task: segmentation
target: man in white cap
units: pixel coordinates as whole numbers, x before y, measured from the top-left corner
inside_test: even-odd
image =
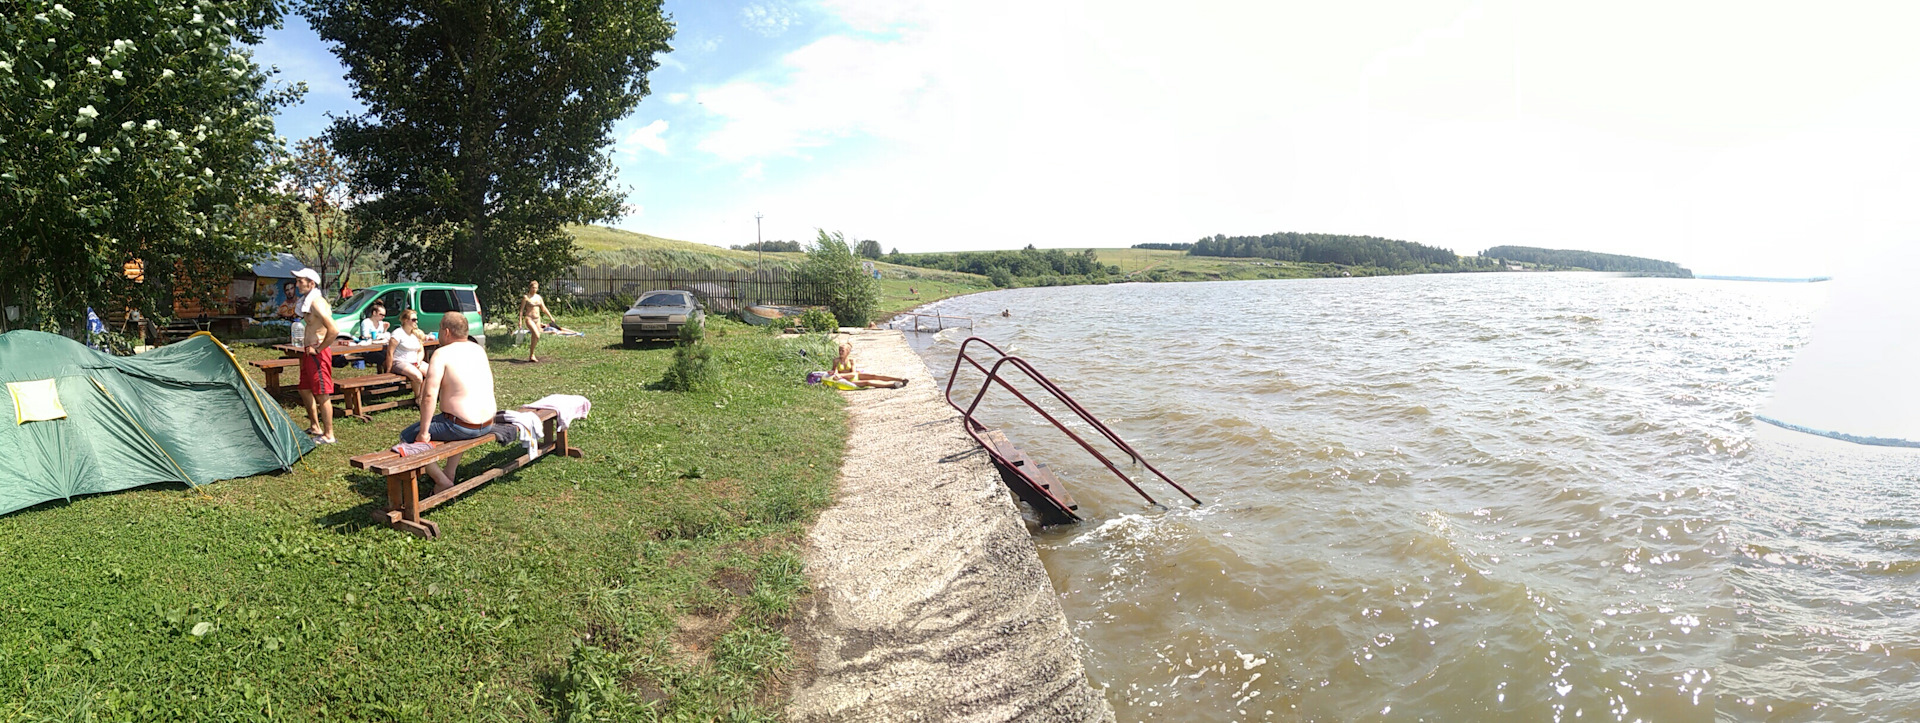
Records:
[[[318,444],[335,444],[333,417],[330,396],[334,391],[331,346],[339,331],[331,315],[331,307],[317,290],[322,280],[317,272],[307,267],[294,272],[296,287],[301,295],[296,311],[305,325],[305,334],[301,339],[299,392],[310,421],[308,432]]]

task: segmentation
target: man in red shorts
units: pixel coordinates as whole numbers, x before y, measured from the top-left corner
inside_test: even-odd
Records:
[[[318,273],[310,268],[295,271],[295,285],[301,297],[296,310],[305,325],[299,358],[299,392],[310,421],[308,432],[319,445],[336,443],[330,395],[334,392],[331,346],[339,331],[331,315],[331,307],[317,291],[321,281]]]

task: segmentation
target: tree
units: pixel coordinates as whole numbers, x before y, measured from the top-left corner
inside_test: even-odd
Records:
[[[840,323],[850,326],[864,327],[869,323],[878,306],[880,295],[879,282],[866,273],[846,242],[843,233],[818,230],[818,236],[806,259],[794,274],[799,282],[825,287],[830,309]]]
[[[668,52],[673,29],[658,0],[571,0],[567,2],[380,0],[312,0],[303,12],[319,36],[332,44],[366,113],[335,120],[327,135],[332,147],[352,167],[355,181],[370,198],[356,207],[364,226],[361,238],[386,250],[393,268],[425,278],[478,284],[489,307],[503,306],[531,280],[556,275],[576,261],[575,245],[563,226],[618,219],[626,197],[614,187],[609,149],[613,124],[630,113],[649,91],[648,74],[657,67],[656,54]]]
[[[360,256],[364,245],[353,242],[359,226],[349,211],[359,198],[353,190],[348,167],[328,147],[323,138],[309,138],[298,143],[282,178],[286,192],[278,205],[278,219],[288,231],[288,250],[303,263],[321,273],[323,289],[335,289],[343,284],[336,276],[348,273]]]
[[[300,97],[303,85],[275,90],[241,45],[259,42],[261,29],[278,24],[279,6],[271,0],[167,0],[163,2],[72,2],[72,8],[42,0],[0,2],[0,194],[0,307],[17,308],[18,320],[0,312],[0,328],[81,329],[90,307],[102,312],[132,307],[152,317],[169,317],[175,294],[207,301],[222,297],[234,271],[262,249],[259,241],[235,232],[238,208],[267,189],[272,179],[273,112]]]
[[[881,245],[875,240],[863,240],[858,243],[856,253],[860,256],[869,259],[876,260],[882,257]]]

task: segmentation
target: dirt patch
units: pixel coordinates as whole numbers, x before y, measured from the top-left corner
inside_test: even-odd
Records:
[[[748,572],[735,568],[728,567],[720,570],[709,580],[710,584],[727,590],[737,596],[746,597],[752,594],[755,582],[755,576]]]
[[[739,612],[732,608],[708,613],[692,613],[680,616],[675,622],[675,631],[669,638],[672,651],[677,660],[688,666],[704,666],[708,662],[714,643],[730,629]]]

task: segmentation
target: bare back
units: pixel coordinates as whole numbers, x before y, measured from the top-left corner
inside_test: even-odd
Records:
[[[429,385],[438,384],[437,400],[440,411],[471,424],[488,423],[499,408],[495,400],[493,375],[485,349],[479,344],[463,341],[444,344],[433,355],[426,380]]]

